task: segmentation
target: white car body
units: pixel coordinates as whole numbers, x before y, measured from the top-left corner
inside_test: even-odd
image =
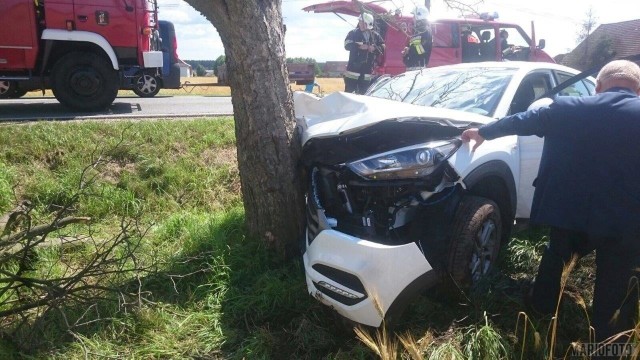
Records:
[[[434,270],[417,242],[395,245],[380,244],[335,230],[337,220],[326,217],[324,210],[317,210],[321,230],[313,240],[309,238],[309,231],[304,242],[304,262],[308,289],[311,295],[349,319],[368,326],[379,326],[394,302],[416,282],[425,281]],[[577,74],[576,70],[553,64],[543,63],[498,62],[453,65],[453,68],[471,68],[480,66],[488,68],[517,68],[496,107],[492,117],[474,113],[402,103],[397,101],[337,92],[321,98],[300,91],[294,94],[295,116],[303,130],[302,140],[303,146],[313,139],[329,138],[356,132],[385,120],[417,117],[439,121],[444,119],[451,124],[464,128],[488,123],[509,114],[512,100],[519,86],[528,75],[533,73],[542,74],[549,72],[550,86],[558,85],[554,75],[556,71],[571,75]],[[537,174],[543,142],[542,138],[508,136],[486,142],[473,153],[469,144],[463,144],[447,161],[460,177],[459,183],[465,188],[469,174],[482,165],[494,161],[506,164],[513,175],[516,195],[514,217],[524,219],[529,217],[534,188],[532,184]],[[354,300],[341,301],[335,298]]]

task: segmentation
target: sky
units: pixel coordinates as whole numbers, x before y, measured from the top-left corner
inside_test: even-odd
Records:
[[[553,56],[568,52],[576,46],[579,29],[587,17],[587,13],[591,10],[597,25],[625,21],[640,18],[640,1],[618,0],[581,0],[577,1],[557,0],[538,0],[534,1],[512,0],[470,0],[465,3],[476,4],[475,8],[480,12],[498,12],[500,21],[518,24],[530,35],[531,29],[531,20],[535,23],[536,39],[546,39],[546,52]],[[346,35],[357,23],[356,18],[348,16],[339,17],[332,13],[316,14],[301,11],[304,7],[329,0],[282,0],[284,23],[288,26],[284,44],[288,57],[310,57],[319,62],[330,61],[346,61],[348,54],[343,47],[343,42]],[[184,60],[212,60],[224,54],[223,46],[216,30],[203,16],[183,0],[158,0],[159,8],[159,19],[173,22],[176,28],[179,56]],[[433,0],[430,19],[447,18],[459,18],[460,12],[447,9],[444,0]],[[407,15],[420,0],[378,0],[377,3],[391,9],[399,9]]]

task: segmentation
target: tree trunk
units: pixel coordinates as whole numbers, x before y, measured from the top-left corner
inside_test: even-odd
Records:
[[[225,49],[227,69],[233,103],[238,160],[247,227],[251,235],[261,238],[270,247],[280,251],[284,255],[295,249],[296,240],[303,234],[304,222],[304,199],[302,181],[298,164],[301,148],[299,134],[296,130],[291,92],[288,85],[281,6],[281,0],[240,1],[236,0],[186,0],[189,4],[199,11],[212,23],[219,33]]]

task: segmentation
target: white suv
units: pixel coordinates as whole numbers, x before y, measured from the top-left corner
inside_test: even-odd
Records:
[[[307,230],[302,246],[308,289],[311,295],[349,319],[368,326],[379,326],[383,319],[394,321],[415,295],[445,279],[450,279],[459,284],[472,284],[486,274],[495,262],[501,245],[508,239],[515,219],[528,219],[542,147],[542,138],[509,136],[487,142],[474,153],[458,137],[464,129],[481,125],[512,113],[526,110],[533,102],[555,86],[577,74],[576,70],[555,64],[522,62],[488,62],[445,66],[409,72],[378,82],[363,96],[337,92],[323,98],[300,92],[294,94],[296,118],[303,129],[303,162],[308,172],[307,215]],[[595,81],[588,77],[561,91],[559,96],[586,96],[595,94]]]

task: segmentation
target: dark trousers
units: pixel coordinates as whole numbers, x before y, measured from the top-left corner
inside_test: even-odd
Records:
[[[371,80],[365,80],[364,75],[366,74],[360,74],[360,78],[356,79],[349,78],[345,76],[344,78],[345,84],[345,92],[352,93],[360,94],[364,94],[371,84]]]
[[[640,265],[640,237],[634,236],[606,237],[593,237],[581,232],[552,228],[549,243],[543,255],[535,282],[531,301],[534,309],[542,313],[554,313],[560,294],[560,281],[564,265],[568,263],[572,256],[582,257],[595,249],[596,255],[596,277],[594,293],[592,323],[595,330],[595,339],[599,342],[619,333],[633,328],[638,320],[637,313],[639,297],[638,280]],[[628,339],[623,337],[616,342],[624,342]]]

